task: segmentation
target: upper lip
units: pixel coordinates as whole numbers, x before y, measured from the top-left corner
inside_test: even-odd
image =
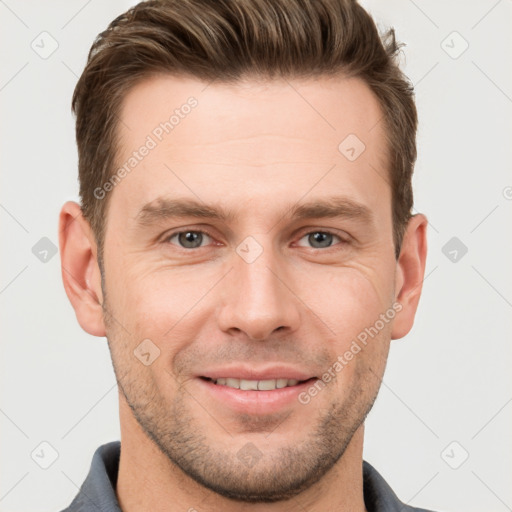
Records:
[[[275,365],[262,368],[258,368],[246,366],[228,366],[205,370],[199,376],[212,379],[225,378],[234,378],[248,380],[254,380],[289,379],[294,379],[299,381],[308,380],[316,376],[309,372],[288,366],[282,365]]]

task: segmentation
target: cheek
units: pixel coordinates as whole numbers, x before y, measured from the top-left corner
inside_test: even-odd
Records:
[[[378,375],[382,374],[382,366],[385,361],[390,339],[392,321],[382,322],[381,315],[391,308],[391,303],[384,298],[388,297],[386,283],[379,283],[378,279],[369,277],[367,273],[355,268],[338,268],[325,271],[330,274],[323,277],[318,273],[301,282],[301,298],[322,322],[319,328],[313,326],[313,335],[323,332],[328,340],[332,360],[325,370],[328,374],[327,379],[334,377],[331,381],[337,394],[344,395],[347,389],[354,388],[369,393],[379,385]],[[324,283],[322,289],[318,289],[318,283]],[[369,377],[370,368],[373,372]]]
[[[220,286],[219,279],[225,272],[225,268],[216,264],[201,266],[166,268],[150,271],[145,266],[133,261],[124,261],[125,265],[111,266],[107,286],[108,305],[117,321],[137,339],[151,338],[156,341],[175,336],[193,319],[204,321],[212,318],[212,314],[219,305],[214,301]],[[338,352],[368,326],[372,325],[390,305],[386,299],[390,294],[390,284],[378,276],[389,275],[384,268],[377,268],[378,261],[369,261],[366,266],[334,267],[319,265],[294,267],[287,276],[294,294],[288,297],[300,311],[304,319],[303,329],[312,329],[312,335],[316,338],[319,333],[323,333],[322,339],[331,338]]]
[[[124,278],[121,270],[118,274],[118,281],[109,303],[120,321],[134,336],[153,339],[157,341],[170,336],[179,330],[181,324],[200,310],[205,296],[218,280],[218,276],[210,272],[186,271],[182,268],[174,268],[148,273],[124,270]]]
[[[370,279],[362,272],[353,268],[339,268],[335,269],[326,269],[323,277],[320,272],[303,274],[308,277],[300,279],[300,290],[298,295],[311,310],[329,329],[331,334],[334,338],[333,342],[341,349],[367,327],[374,324],[379,317],[390,305],[382,298],[388,295],[383,290],[377,287],[374,280]]]
[[[310,299],[311,307],[332,330],[329,334],[329,348],[331,355],[331,363],[325,370],[327,379],[331,378],[331,390],[340,398],[348,394],[370,397],[379,386],[389,348],[392,322],[390,317],[385,321],[381,321],[382,315],[391,310],[391,303],[383,299],[386,295],[382,289],[377,289],[374,282],[355,270],[343,269],[330,279],[330,291],[323,293],[312,293]]]

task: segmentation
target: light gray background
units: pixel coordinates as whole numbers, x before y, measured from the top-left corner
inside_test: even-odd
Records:
[[[405,339],[393,341],[385,377],[376,403],[367,421],[364,457],[378,469],[403,501],[439,511],[512,511],[512,460],[511,311],[511,211],[512,207],[511,142],[512,81],[511,76],[511,0],[458,2],[397,0],[383,2],[363,1],[381,27],[394,25],[399,41],[405,41],[403,68],[416,86],[420,122],[419,155],[415,173],[415,209],[429,217],[429,250],[423,294],[413,330]],[[31,250],[43,236],[58,246],[57,217],[63,201],[77,197],[77,158],[70,104],[72,92],[94,38],[111,20],[136,2],[62,1],[45,2],[8,0],[0,2],[2,56],[0,81],[2,165],[0,207],[2,257],[0,291],[2,337],[0,361],[1,390],[0,405],[1,451],[0,511],[58,511],[70,503],[87,474],[94,450],[101,444],[119,438],[117,390],[105,339],[89,336],[79,327],[61,284],[59,254],[42,263]],[[450,238],[457,237],[469,250],[454,263],[442,251]],[[34,460],[51,459],[51,451],[40,444],[47,441],[58,453],[58,459],[44,470]],[[44,30],[59,44],[54,53],[43,59],[30,45],[42,52],[51,50],[51,40]]]

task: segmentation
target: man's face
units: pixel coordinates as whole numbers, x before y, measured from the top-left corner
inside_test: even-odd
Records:
[[[338,461],[375,401],[386,362],[393,320],[376,324],[381,327],[341,369],[335,363],[350,349],[357,337],[391,309],[395,299],[395,270],[390,191],[381,109],[366,84],[356,79],[320,79],[316,81],[246,82],[238,85],[212,84],[160,75],[140,83],[127,95],[121,114],[119,168],[138,150],[140,160],[110,192],[104,248],[104,286],[107,336],[121,393],[121,408],[132,413],[145,433],[171,461],[200,483],[222,495],[247,501],[270,501],[289,498],[323,477]],[[204,378],[247,378],[253,375],[256,380],[299,377],[310,382],[272,391],[236,390]],[[203,206],[203,216],[175,208],[178,200]],[[330,369],[333,378],[315,393],[308,390]],[[178,109],[179,122],[167,133],[160,126]],[[324,205],[340,207],[335,217],[309,207]],[[207,208],[232,215],[209,217]],[[192,108],[181,108],[191,96],[198,102]],[[150,149],[142,159],[139,149],[144,144]]]

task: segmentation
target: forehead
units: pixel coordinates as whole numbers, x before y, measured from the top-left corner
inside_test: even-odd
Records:
[[[327,191],[341,181],[345,181],[348,191],[357,194],[366,187],[368,192],[376,193],[387,184],[387,148],[383,128],[383,114],[375,95],[361,79],[341,77],[324,77],[307,80],[274,80],[248,79],[232,84],[209,82],[163,74],[145,79],[130,90],[124,99],[120,113],[118,167],[125,165],[130,174],[114,191],[114,196],[124,189],[132,203],[148,202],[164,192],[172,193],[178,187],[189,196],[200,191],[205,199],[229,194],[229,185],[250,189],[247,198],[267,194],[271,191],[285,193],[295,188],[299,194],[312,186],[313,181],[325,176],[315,187]],[[134,161],[132,155],[143,146],[150,147],[143,158]],[[336,173],[327,173],[334,165]],[[134,166],[126,166],[131,158]]]
[[[122,140],[128,148],[140,132],[151,133],[162,123],[172,121],[172,137],[167,137],[167,143],[171,145],[231,142],[243,138],[269,135],[298,138],[318,142],[322,141],[331,147],[350,133],[356,134],[364,143],[373,144],[382,136],[382,112],[375,96],[365,82],[358,78],[334,77],[319,77],[315,79],[301,80],[278,79],[271,81],[247,78],[233,84],[213,82],[207,83],[194,79],[162,74],[144,79],[130,90],[124,98],[120,114],[121,122],[119,126]],[[185,107],[192,98],[198,103],[192,110]],[[182,111],[190,111],[191,116]]]

